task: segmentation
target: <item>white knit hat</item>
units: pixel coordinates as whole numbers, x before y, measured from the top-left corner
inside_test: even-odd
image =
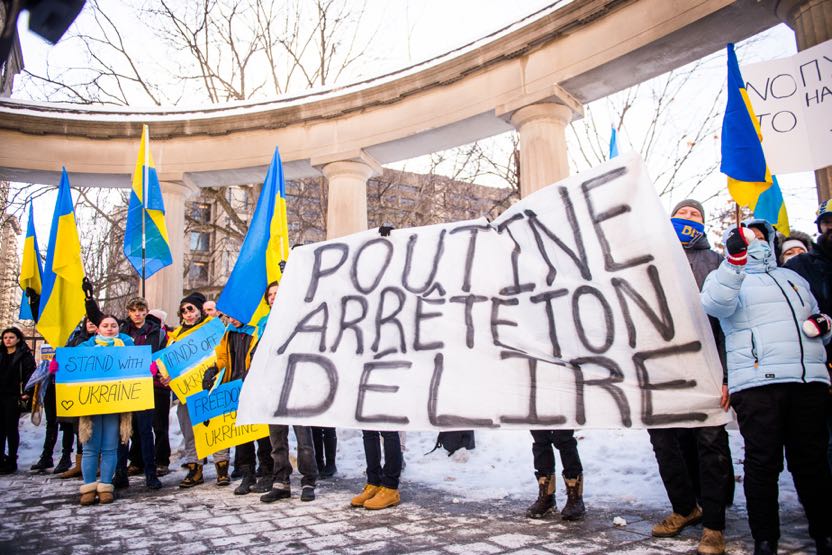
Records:
[[[809,252],[808,251],[805,244],[801,241],[797,239],[788,239],[783,242],[781,248],[781,252],[785,252],[792,248],[797,247],[801,249],[805,252]]]

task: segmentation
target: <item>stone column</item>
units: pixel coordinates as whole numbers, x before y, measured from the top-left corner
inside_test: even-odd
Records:
[[[832,0],[779,0],[775,7],[776,15],[794,30],[798,49],[801,51],[826,41],[832,38]],[[832,197],[832,167],[827,167],[815,171],[819,203]]]
[[[178,304],[183,295],[184,275],[185,209],[186,201],[196,192],[195,188],[179,182],[160,182],[165,206],[165,216],[173,263],[150,277],[146,282],[146,296],[151,309],[160,308],[168,313],[167,323],[173,325],[179,323],[176,315]]]
[[[520,194],[522,198],[569,175],[565,128],[572,120],[574,113],[572,109],[562,104],[543,102],[522,107],[511,115],[510,122],[517,129],[519,136],[520,172]]]
[[[368,225],[367,210],[367,181],[370,177],[381,174],[381,167],[374,161],[363,155],[360,159],[341,160],[328,163],[321,166],[321,171],[328,181],[328,201],[326,229],[327,239],[331,239],[366,230]]]

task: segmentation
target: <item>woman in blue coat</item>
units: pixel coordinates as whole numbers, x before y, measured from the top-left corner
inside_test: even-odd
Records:
[[[777,266],[774,250],[774,230],[766,221],[752,219],[743,223],[742,233],[735,228],[726,233],[725,243],[728,255],[716,270],[710,273],[703,286],[701,297],[705,312],[719,319],[726,341],[728,380],[731,404],[736,411],[746,450],[744,487],[750,526],[755,542],[755,554],[776,553],[779,536],[778,478],[783,468],[783,451],[808,520],[810,534],[815,540],[819,553],[832,554],[832,480],[825,456],[827,437],[824,418],[830,381],[825,365],[825,344],[832,338],[829,317],[820,313],[808,283],[795,272]]]

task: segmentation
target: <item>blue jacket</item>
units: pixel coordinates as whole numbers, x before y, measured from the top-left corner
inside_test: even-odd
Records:
[[[809,338],[802,331],[802,325],[809,316],[818,312],[818,305],[810,290],[809,284],[798,274],[790,270],[777,267],[773,244],[774,230],[766,221],[750,219],[747,224],[766,224],[771,252],[766,260],[753,260],[750,255],[745,268],[732,265],[725,259],[716,270],[709,274],[702,288],[701,299],[706,313],[719,319],[726,338],[729,392],[734,393],[745,389],[777,383],[830,382],[826,368],[824,343],[830,341],[831,333],[822,338]]]

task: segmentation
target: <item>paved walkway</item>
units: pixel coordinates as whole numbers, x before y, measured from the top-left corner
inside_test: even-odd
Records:
[[[131,478],[133,485],[110,506],[80,507],[77,502],[78,480],[62,481],[47,475],[32,475],[26,472],[0,477],[0,553],[78,554],[91,553],[160,553],[185,555],[203,553],[444,553],[474,554],[511,553],[606,554],[623,553],[694,553],[701,527],[686,530],[678,539],[650,538],[651,523],[661,517],[656,507],[628,508],[623,513],[610,506],[590,506],[587,518],[579,523],[565,523],[559,520],[532,521],[523,517],[525,503],[503,500],[490,503],[460,501],[425,485],[403,482],[403,504],[392,510],[376,512],[349,508],[349,498],[363,486],[359,481],[340,479],[320,483],[316,502],[300,503],[298,483],[292,500],[266,505],[259,502],[257,495],[235,496],[231,488],[219,488],[207,481],[205,485],[186,491],[175,488],[183,471],[162,478],[165,488],[154,493],[143,488],[143,479]],[[802,513],[793,508],[784,511],[781,553],[813,553]],[[728,513],[728,549],[731,554],[750,553],[752,545],[743,507],[732,507]],[[616,515],[628,522],[623,528],[612,525]]]

